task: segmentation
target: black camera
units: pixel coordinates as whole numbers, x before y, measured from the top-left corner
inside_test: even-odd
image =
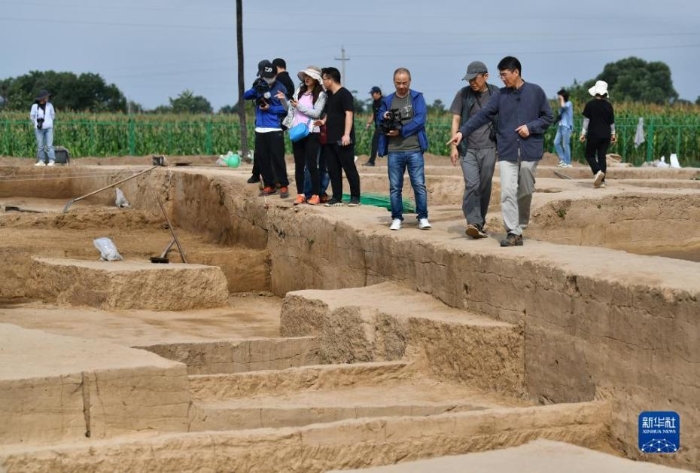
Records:
[[[256,93],[255,104],[258,106],[265,106],[269,105],[269,100],[271,97],[270,88],[267,82],[263,78],[259,78],[254,82],[253,87]]]
[[[401,115],[399,109],[390,109],[387,113],[388,117],[385,116],[380,123],[379,126],[381,133],[386,134],[391,131],[396,130],[400,131],[402,127]]]
[[[43,124],[45,120],[44,118],[37,118],[37,129],[41,130],[43,128]]]

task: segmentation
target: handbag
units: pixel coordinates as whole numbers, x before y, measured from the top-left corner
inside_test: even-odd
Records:
[[[289,129],[289,137],[292,142],[296,142],[308,136],[310,132],[310,127],[311,119],[309,119],[307,123],[300,123]]]

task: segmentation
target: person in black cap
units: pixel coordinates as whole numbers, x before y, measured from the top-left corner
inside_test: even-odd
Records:
[[[284,86],[276,80],[277,74],[276,69],[270,61],[260,62],[259,78],[254,82],[253,87],[244,92],[244,100],[255,100],[255,158],[259,163],[264,185],[260,195],[266,196],[277,193],[276,182],[280,183],[280,198],[289,198],[288,187],[289,183],[287,175],[284,153],[284,141],[281,121],[287,111],[276,94],[280,92],[286,95],[287,91]]]
[[[30,110],[30,118],[34,126],[36,139],[38,147],[38,159],[35,166],[55,166],[55,153],[53,145],[53,124],[55,117],[55,111],[52,104],[49,101],[50,93],[46,90],[41,90]]]
[[[490,202],[492,183],[496,160],[496,143],[497,115],[493,120],[484,125],[458,145],[452,144],[450,154],[453,167],[460,163],[464,179],[464,190],[462,208],[467,223],[466,234],[470,237],[476,239],[487,237],[484,227]],[[468,65],[466,75],[462,78],[469,84],[458,91],[449,110],[453,115],[451,130],[452,136],[473,116],[483,109],[493,96],[499,93],[499,88],[487,83],[488,73],[486,65],[480,61],[473,61]]]
[[[372,107],[372,114],[366,124],[366,129],[369,129],[374,123],[374,130],[371,145],[371,150],[369,160],[362,166],[375,166],[375,163],[378,152],[378,143],[380,134],[378,124],[375,119],[375,117],[378,112],[382,102],[382,90],[377,86],[373,86],[370,91],[373,100]]]

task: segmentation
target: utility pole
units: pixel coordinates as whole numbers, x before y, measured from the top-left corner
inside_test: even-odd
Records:
[[[350,60],[350,58],[345,56],[345,51],[344,46],[341,46],[341,57],[339,58],[337,57],[333,59],[341,61],[341,83],[345,86],[347,87],[347,82],[345,70],[345,62]]]
[[[249,150],[247,128],[245,109],[245,101],[243,97],[245,88],[244,81],[244,61],[243,38],[243,13],[242,0],[236,0],[236,26],[237,48],[238,70],[238,112],[240,128],[240,138],[241,154],[240,158],[246,162],[250,162],[249,155]]]

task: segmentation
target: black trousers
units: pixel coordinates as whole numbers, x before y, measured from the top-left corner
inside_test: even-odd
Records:
[[[282,187],[287,187],[289,184],[284,156],[284,142],[283,131],[275,131],[262,133],[256,132],[255,137],[255,161],[259,163],[260,171],[262,175],[264,186],[269,187],[274,187],[277,182]]]
[[[308,170],[310,175],[311,183],[312,195],[320,195],[320,187],[318,163],[318,157],[320,145],[319,140],[319,133],[310,133],[307,137],[292,144],[295,166],[295,177],[297,194],[304,194],[305,182],[305,166]]]
[[[374,164],[376,160],[378,152],[378,142],[380,133],[378,127],[374,127],[374,132],[372,138],[371,146],[371,150],[368,162]]]
[[[603,138],[589,137],[587,139],[585,149],[585,155],[594,176],[599,170],[606,174],[606,156],[611,140],[610,136]]]
[[[343,192],[342,171],[344,171],[350,186],[350,196],[356,198],[360,199],[360,178],[354,160],[354,143],[347,146],[341,146],[335,143],[324,145],[324,151],[334,199],[341,201]]]

